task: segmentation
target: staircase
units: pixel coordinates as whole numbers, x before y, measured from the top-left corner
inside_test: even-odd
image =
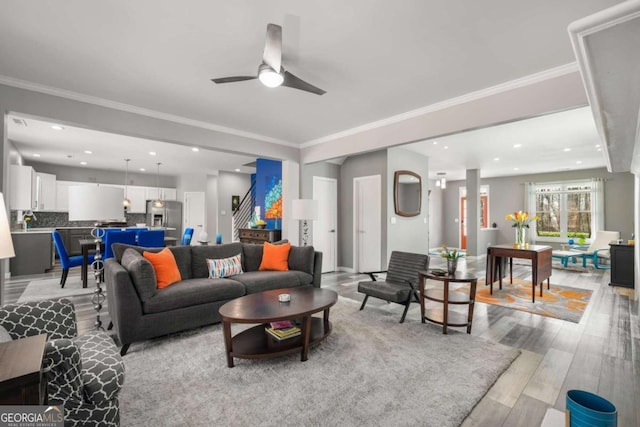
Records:
[[[239,229],[243,228],[247,228],[249,222],[251,218],[251,214],[255,205],[255,180],[251,182],[251,186],[240,202],[238,208],[233,212],[232,223],[232,242],[239,242]]]

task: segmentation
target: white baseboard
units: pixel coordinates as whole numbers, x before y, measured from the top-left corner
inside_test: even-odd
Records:
[[[338,266],[337,269],[337,271],[345,272],[350,273],[355,273],[355,271],[353,268],[342,266]]]

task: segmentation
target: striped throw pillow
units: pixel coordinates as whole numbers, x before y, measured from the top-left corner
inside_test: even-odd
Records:
[[[220,278],[227,277],[243,273],[242,269],[241,260],[241,255],[239,254],[232,257],[220,259],[206,259],[209,273],[209,278]]]

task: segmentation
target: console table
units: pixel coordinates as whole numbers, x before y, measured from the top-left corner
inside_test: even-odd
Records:
[[[496,263],[496,258],[509,258],[510,279],[510,283],[513,283],[513,276],[512,272],[513,258],[530,259],[532,264],[532,302],[535,303],[535,289],[536,285],[540,284],[540,295],[542,298],[543,292],[543,282],[547,279],[548,290],[550,286],[550,278],[552,270],[552,247],[544,245],[530,245],[526,248],[520,249],[508,244],[498,245],[487,247],[487,261],[486,284],[490,284],[490,292],[492,295],[493,289],[493,284],[495,280],[495,267],[497,266],[499,281],[499,288],[502,289],[502,279],[503,275],[501,262]]]
[[[240,242],[245,243],[253,243],[262,244],[265,242],[271,243],[276,241],[281,240],[281,230],[277,229],[253,229],[239,229],[239,236]]]
[[[47,403],[46,375],[42,370],[42,365],[47,335],[42,333],[41,335],[27,337],[0,344],[0,405],[42,405]]]

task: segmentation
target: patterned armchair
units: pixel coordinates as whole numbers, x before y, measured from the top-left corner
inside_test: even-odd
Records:
[[[118,394],[124,382],[124,364],[112,338],[104,332],[93,331],[81,336],[77,336],[75,309],[70,300],[62,298],[55,300],[48,300],[6,305],[0,308],[0,326],[4,327],[14,339],[46,333],[48,338],[45,350],[44,363],[48,381],[48,396],[49,404],[64,405],[65,415],[65,426],[119,426],[119,411]]]

